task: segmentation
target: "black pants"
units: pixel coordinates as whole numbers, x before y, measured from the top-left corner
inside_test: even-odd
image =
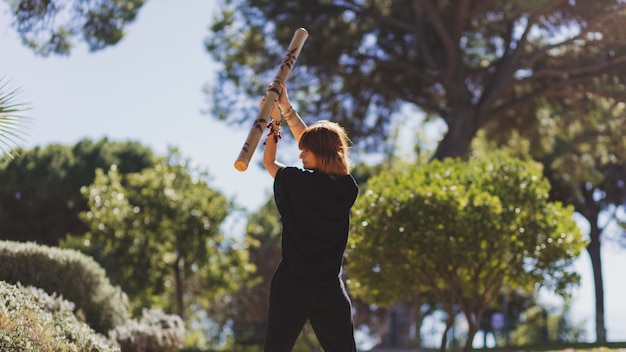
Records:
[[[342,282],[338,277],[336,282],[320,284],[306,283],[296,280],[289,272],[285,264],[281,263],[274,274],[271,285],[269,304],[268,325],[266,333],[264,352],[290,352],[308,318],[321,345],[326,352],[352,352],[356,351],[350,301]]]

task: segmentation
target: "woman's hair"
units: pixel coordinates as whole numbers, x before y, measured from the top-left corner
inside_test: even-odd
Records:
[[[320,165],[317,170],[334,176],[340,176],[349,174],[352,165],[349,159],[348,152],[351,142],[344,128],[337,123],[324,120],[319,120],[306,128],[302,134],[299,141],[299,147],[301,150],[306,149],[313,153],[319,159]]]

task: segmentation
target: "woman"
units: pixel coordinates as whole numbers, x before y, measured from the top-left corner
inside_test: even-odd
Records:
[[[356,351],[350,301],[341,278],[341,267],[348,236],[350,211],[358,192],[358,187],[350,172],[350,161],[348,157],[349,140],[344,129],[335,123],[323,120],[307,127],[292,107],[285,86],[281,84],[282,92],[276,103],[300,147],[303,168],[287,167],[276,160],[277,143],[280,138],[280,120],[267,126],[270,130],[265,146],[263,161],[264,166],[274,179],[274,198],[281,216],[282,228],[282,258],[273,276],[270,291],[268,322],[264,350],[270,352],[291,351],[305,323],[309,320],[323,349],[329,352],[351,352]]]

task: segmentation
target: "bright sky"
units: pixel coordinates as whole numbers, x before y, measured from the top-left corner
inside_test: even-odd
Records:
[[[215,67],[203,45],[212,16],[214,4],[212,0],[150,0],[141,11],[135,23],[128,27],[126,37],[118,45],[93,54],[87,53],[84,46],[77,47],[69,57],[37,57],[22,45],[15,31],[9,27],[10,19],[6,2],[0,2],[0,76],[10,81],[9,87],[22,89],[17,101],[30,103],[33,108],[27,113],[34,118],[24,147],[44,146],[53,143],[72,145],[84,138],[95,140],[106,137],[112,140],[135,140],[151,148],[156,154],[165,155],[168,146],[178,147],[183,155],[207,169],[212,176],[211,186],[232,198],[241,206],[254,211],[267,200],[270,194],[272,178],[257,166],[263,149],[257,150],[247,171],[239,172],[233,166],[249,128],[228,126],[201,112],[207,108],[201,87],[212,79]],[[626,283],[621,272],[626,268],[626,252],[608,244],[603,246],[603,256],[607,326],[609,341],[626,341],[626,301],[622,298],[626,289]],[[573,311],[575,320],[587,320],[588,335],[593,339],[594,314],[593,283],[588,255],[584,252],[576,265],[583,278],[581,287],[576,291]]]
[[[69,57],[37,57],[22,45],[14,30],[9,27],[8,7],[5,2],[0,2],[0,76],[10,81],[9,87],[22,89],[18,99],[32,104],[33,108],[27,114],[35,119],[25,147],[58,143],[71,145],[83,138],[98,139],[106,137],[112,140],[136,140],[150,147],[158,154],[165,154],[169,145],[178,147],[184,156],[208,168],[213,177],[212,186],[229,195],[236,195],[240,204],[254,210],[268,198],[271,178],[254,165],[261,154],[258,149],[248,170],[242,173],[236,170],[233,165],[248,132],[248,126],[237,128],[223,124],[200,111],[208,108],[202,90],[204,84],[211,81],[215,67],[202,44],[212,17],[213,2],[204,0],[150,0],[141,11],[135,23],[127,27],[127,36],[116,46],[94,53],[88,53],[84,46],[77,47]]]

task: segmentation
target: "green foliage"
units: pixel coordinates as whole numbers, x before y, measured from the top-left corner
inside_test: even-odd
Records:
[[[532,289],[544,285],[564,295],[570,285],[577,283],[578,275],[572,271],[572,262],[586,244],[574,222],[572,208],[548,201],[549,183],[542,177],[540,167],[509,157],[503,153],[492,153],[482,157],[474,157],[466,162],[455,159],[435,160],[425,166],[398,171],[385,171],[368,181],[367,189],[355,205],[347,257],[347,269],[351,293],[374,303],[385,305],[410,298],[416,293],[435,293],[445,308],[458,303],[469,320],[471,315],[479,317],[483,310],[498,297],[503,287]]]
[[[49,295],[42,290],[31,287],[16,286],[0,281],[0,351],[28,352],[33,351],[68,352],[80,352],[84,351],[99,352],[119,352],[120,348],[116,343],[95,332],[83,322],[79,321],[73,313],[74,304],[55,294]]]
[[[251,248],[257,250],[262,249],[265,247],[280,247],[281,241],[281,237],[282,225],[280,221],[280,215],[276,207],[273,196],[255,213],[249,214],[247,218],[246,236],[250,242]]]
[[[604,325],[603,283],[601,265],[601,243],[619,238],[609,231],[604,231],[614,223],[626,222],[625,213],[621,210],[626,202],[626,109],[621,96],[610,98],[579,94],[575,99],[568,100],[565,107],[551,106],[546,102],[533,119],[540,128],[530,129],[526,126],[506,133],[496,123],[485,128],[485,133],[492,142],[487,144],[487,148],[507,148],[513,150],[519,155],[540,161],[544,166],[544,174],[551,184],[550,198],[574,206],[576,212],[586,219],[589,225],[589,243],[587,247],[594,273],[600,273],[594,279],[596,295],[596,334],[598,342],[606,342],[606,331]],[[614,220],[608,222],[601,219],[606,215]]]
[[[81,187],[91,184],[94,180],[96,168],[108,169],[115,164],[121,174],[135,172],[152,165],[153,152],[136,142],[112,142],[105,138],[95,142],[85,139],[72,146],[65,146],[54,144],[20,152],[20,158],[0,160],[0,239],[19,241],[32,241],[49,245],[56,245],[68,234],[83,234],[87,229],[77,215],[82,211],[87,210],[87,204],[80,192]]]
[[[618,0],[606,0],[551,3],[527,0],[480,2],[381,0],[350,1],[334,0],[300,1],[280,0],[224,0],[222,8],[211,28],[206,47],[215,60],[223,65],[212,90],[215,115],[233,122],[241,122],[246,113],[232,113],[233,108],[254,110],[265,85],[270,82],[295,29],[305,27],[310,33],[289,81],[290,89],[302,115],[335,120],[345,126],[360,145],[367,141],[364,137],[373,136],[370,147],[382,147],[389,135],[393,113],[404,103],[412,104],[432,117],[442,118],[449,127],[435,154],[436,158],[464,156],[476,131],[490,123],[497,123],[503,132],[515,127],[541,130],[534,118],[545,102],[566,109],[582,95],[621,97],[626,78],[622,65],[625,58],[626,14],[624,4]],[[254,102],[240,103],[246,97],[253,97]]]
[[[69,55],[78,40],[84,40],[90,51],[97,51],[117,43],[123,38],[125,26],[133,22],[139,10],[144,4],[144,0],[108,0],[95,2],[87,0],[50,0],[44,1],[18,0],[8,2],[14,18],[12,25],[20,35],[24,44],[37,54],[43,56],[47,56],[51,54],[64,55]]]
[[[522,320],[523,322],[511,335],[511,343],[516,346],[533,345],[546,345],[551,343],[574,342],[579,342],[583,340],[584,332],[583,323],[578,326],[573,326],[567,316],[567,309],[570,308],[566,305],[562,311],[555,314],[550,314],[544,307],[536,306],[531,307],[525,312]]]
[[[383,170],[392,166],[387,163],[383,163],[379,164],[371,165],[364,163],[360,163],[355,165],[351,172],[352,175],[359,186],[361,191],[364,190],[362,186],[366,184],[367,180],[374,176],[378,174]]]
[[[544,106],[535,117],[537,125],[542,125],[541,129],[521,129],[505,133],[495,125],[486,127],[486,136],[500,147],[504,146],[516,152],[540,161],[544,166],[544,170],[552,185],[551,195],[555,199],[575,206],[576,210],[582,214],[591,214],[596,207],[601,210],[623,204],[626,199],[626,137],[626,106],[618,100],[586,96],[581,96],[577,99],[570,101],[567,108]]]
[[[74,303],[77,313],[84,315],[85,320],[91,328],[100,333],[105,333],[128,320],[128,307],[126,295],[117,287],[111,285],[103,269],[91,258],[77,251],[37,245],[33,243],[19,243],[7,241],[0,241],[0,280],[13,284],[19,283],[40,288],[51,295],[55,293]]]
[[[185,165],[171,165],[165,160],[160,160],[151,168],[140,172],[123,175],[114,167],[105,172],[99,169],[93,184],[83,188],[83,194],[88,199],[89,209],[80,215],[90,230],[83,236],[73,237],[63,244],[90,254],[105,268],[112,282],[120,285],[129,296],[135,312],[144,307],[160,307],[167,311],[175,311],[182,317],[193,312],[192,307],[208,307],[211,301],[234,290],[239,282],[243,281],[247,269],[245,253],[237,244],[223,236],[220,227],[231,208],[228,200],[217,191],[209,187],[203,179],[194,179]]]
[[[112,339],[118,342],[121,347],[122,351],[148,351],[171,352],[177,352],[182,348],[185,337],[185,330],[183,322],[181,318],[175,315],[168,315],[157,309],[144,309],[141,317],[137,320],[129,320],[124,324],[115,328],[108,334]]]

